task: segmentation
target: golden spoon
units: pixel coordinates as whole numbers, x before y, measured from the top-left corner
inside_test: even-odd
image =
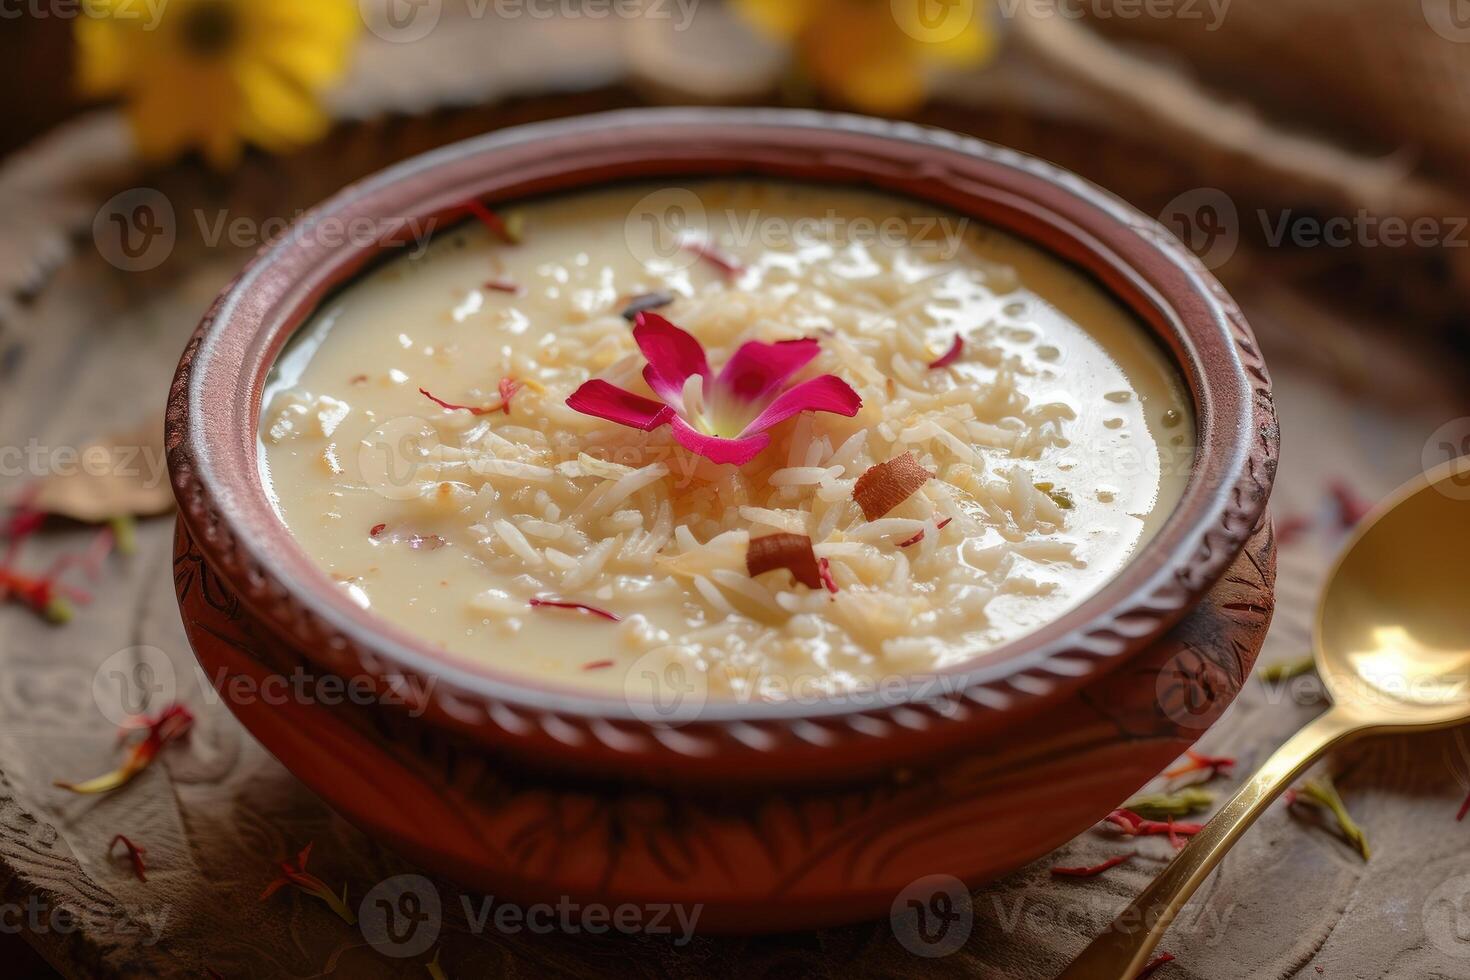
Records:
[[[1246,829],[1291,782],[1330,748],[1365,735],[1434,730],[1470,721],[1470,603],[1466,603],[1466,542],[1470,540],[1470,456],[1434,468],[1399,489],[1361,522],[1331,572],[1318,608],[1314,639],[1315,665],[1331,697],[1332,706],[1284,743],[1115,921],[1073,961],[1057,980],[1134,980],[1177,913]]]

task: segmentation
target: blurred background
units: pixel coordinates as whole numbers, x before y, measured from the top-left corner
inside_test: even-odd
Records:
[[[860,112],[948,128],[1014,147],[1080,173],[1155,217],[1191,246],[1241,303],[1272,365],[1285,440],[1273,512],[1308,540],[1283,547],[1276,622],[1267,651],[1302,652],[1314,593],[1352,499],[1373,499],[1422,468],[1470,449],[1470,322],[1470,0],[0,0],[0,445],[85,442],[122,427],[155,424],[179,350],[210,301],[253,251],[297,214],[354,179],[436,146],[522,122],[638,105],[771,105]],[[174,632],[166,520],[143,525],[140,556],[64,634],[19,615],[4,620],[0,667],[36,679],[166,621]],[[35,755],[34,742],[0,731],[0,851],[6,900],[39,886],[101,902],[97,876],[61,861],[41,876],[28,836],[42,824],[80,853],[63,821],[35,821],[46,808],[4,780]],[[1357,934],[1332,930],[1333,914],[1292,908],[1298,895],[1237,881],[1242,922],[1305,935],[1327,922],[1319,954],[1372,976],[1431,974],[1391,972],[1403,943],[1359,920]],[[1416,896],[1433,849],[1414,845],[1366,882],[1331,879],[1319,897],[1323,909],[1387,909],[1406,890]],[[21,974],[47,975],[31,944],[71,971],[119,962],[120,937],[29,935],[24,945],[0,928],[0,955]],[[1187,976],[1286,975],[1258,943],[1197,954]],[[840,960],[863,943],[853,934],[742,950],[774,964]],[[1232,723],[1262,745],[1284,736],[1307,716],[1242,697]],[[269,821],[310,824],[332,819],[278,768],[269,782]],[[1371,813],[1382,783],[1419,778],[1383,750],[1340,785]],[[128,247],[142,192],[162,195],[175,218],[163,251]],[[1003,960],[1021,977],[1026,944],[994,935],[945,968],[982,976]],[[1470,782],[1463,744],[1446,773],[1443,759],[1423,777],[1426,794]],[[207,943],[219,914],[192,891],[184,941]],[[1311,856],[1286,849],[1253,854],[1249,840],[1237,852],[1245,869]],[[33,710],[44,697],[0,685],[0,709]],[[1383,812],[1405,842],[1424,838],[1407,811]],[[563,950],[499,962],[566,966],[576,955]],[[168,493],[128,506],[129,517],[162,516]],[[220,798],[195,795],[194,804],[237,800],[239,784],[219,776]],[[909,958],[891,960],[892,975],[930,967]],[[186,829],[201,839],[212,833],[205,820]]]
[[[726,103],[824,107],[923,120],[1007,143],[1079,170],[1154,215],[1189,210],[1179,191],[1217,187],[1240,209],[1289,210],[1287,247],[1274,247],[1277,226],[1248,214],[1234,226],[1248,253],[1271,247],[1270,261],[1295,282],[1313,282],[1352,266],[1368,272],[1348,279],[1355,301],[1406,305],[1437,322],[1455,316],[1447,297],[1470,283],[1464,245],[1441,249],[1450,228],[1438,228],[1435,244],[1390,245],[1360,228],[1325,249],[1291,240],[1298,220],[1447,218],[1463,211],[1470,149],[1470,4],[1463,0],[694,0],[310,0],[299,7],[343,10],[350,24],[331,26],[333,16],[277,18],[277,0],[29,0],[7,4],[0,33],[0,78],[7,94],[0,153],[12,153],[100,106],[121,106],[137,119],[192,112],[190,101],[215,100],[215,116],[231,117],[231,83],[214,91],[183,82],[163,95],[149,85],[194,50],[222,64],[254,57],[280,60],[281,85],[318,104],[334,126],[301,124],[286,97],[258,92],[246,97],[291,122],[237,128],[243,140],[291,160],[294,173],[325,169],[337,181],[428,145],[519,120],[636,104]],[[209,154],[209,126],[180,123],[178,133],[140,125],[154,163],[178,161],[192,147]],[[109,8],[113,31],[82,31],[82,11]],[[1206,218],[1194,230],[1198,245],[1218,228]]]
[[[901,117],[971,133],[1051,159],[1109,188],[1174,229],[1233,287],[1267,268],[1271,287],[1392,319],[1391,329],[1462,347],[1460,300],[1470,288],[1470,232],[1457,226],[1470,190],[1470,3],[1460,0],[313,0],[26,0],[6,5],[0,37],[0,76],[7,98],[0,150],[12,155],[0,190],[7,212],[0,306],[36,288],[63,251],[57,224],[91,217],[75,188],[122,178],[128,168],[171,168],[204,199],[286,216],[349,180],[437,144],[522,121],[642,104],[742,104],[807,106]],[[1307,315],[1291,330],[1290,347],[1323,356],[1324,326]],[[1360,353],[1343,340],[1331,356],[1350,382]]]

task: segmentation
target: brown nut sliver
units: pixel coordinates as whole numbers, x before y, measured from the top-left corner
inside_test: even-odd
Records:
[[[871,467],[860,476],[854,485],[853,498],[858,504],[867,520],[874,521],[886,515],[924,485],[932,476],[909,451],[899,456]]]

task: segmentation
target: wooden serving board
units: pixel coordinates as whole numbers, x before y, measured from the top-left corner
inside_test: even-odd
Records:
[[[50,627],[16,607],[0,609],[0,925],[38,909],[25,937],[66,975],[196,976],[208,968],[227,976],[399,976],[422,971],[430,954],[408,961],[383,957],[319,903],[288,891],[257,902],[279,859],[314,840],[311,870],[357,899],[377,883],[418,870],[331,812],[205,694],[176,610],[171,521],[145,523],[136,556],[115,562],[95,601],[67,628]],[[1375,855],[1366,865],[1330,831],[1275,808],[1238,847],[1164,942],[1179,959],[1160,978],[1465,977],[1470,944],[1455,933],[1453,910],[1470,867],[1469,830],[1452,819],[1470,777],[1470,751],[1461,732],[1369,743],[1332,761],[1343,796],[1370,835]],[[292,214],[361,172],[496,123],[627,102],[628,93],[611,91],[573,100],[350,128],[311,153],[285,161],[254,161],[228,185],[186,166],[143,178],[166,193],[188,229],[166,262],[150,272],[123,273],[87,242],[0,324],[0,446],[73,446],[159,411],[177,354],[208,302],[240,267],[250,247],[205,247],[194,214],[263,217]],[[1043,978],[1054,974],[1162,865],[1168,845],[1150,840],[1142,858],[1094,880],[1053,880],[1048,866],[1090,864],[1119,848],[1103,831],[1088,831],[1052,854],[974,894],[971,933],[961,949],[940,958],[916,957],[887,922],[758,939],[701,938],[679,947],[665,937],[559,936],[472,930],[459,899],[481,900],[439,880],[446,906],[442,966],[449,977],[574,975],[729,976],[756,974]],[[1261,338],[1274,374],[1285,449],[1273,509],[1279,517],[1314,514],[1318,530],[1281,550],[1276,619],[1262,660],[1271,662],[1304,652],[1313,598],[1338,537],[1324,492],[1328,480],[1344,476],[1371,498],[1418,471],[1437,428],[1470,412],[1452,360],[1275,277],[1264,263],[1251,281],[1230,284]],[[53,779],[99,773],[116,761],[115,722],[100,709],[92,684],[127,650],[154,647],[170,666],[176,690],[201,716],[194,734],[121,792],[81,799],[50,786]],[[1235,755],[1247,771],[1319,708],[1252,680],[1202,746]],[[120,831],[149,846],[150,874],[143,884],[106,845]],[[32,559],[82,545],[89,532],[63,528],[45,533]]]

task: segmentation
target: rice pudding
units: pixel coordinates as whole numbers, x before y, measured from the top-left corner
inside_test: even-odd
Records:
[[[756,181],[695,183],[683,189],[625,186],[511,206],[439,235],[425,250],[389,261],[326,302],[281,356],[264,395],[260,460],[278,512],[301,545],[356,603],[459,659],[567,685],[623,693],[631,670],[679,664],[717,698],[776,699],[841,692],[954,665],[1054,620],[1116,574],[1168,515],[1183,491],[1194,455],[1194,422],[1181,381],[1142,325],[1089,278],[1033,247],[980,223],[866,191]]]

